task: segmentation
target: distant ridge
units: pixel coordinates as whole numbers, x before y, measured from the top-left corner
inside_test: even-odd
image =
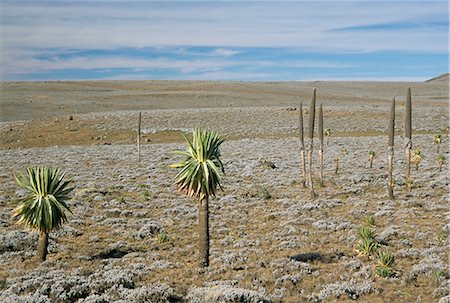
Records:
[[[439,76],[435,77],[425,81],[426,82],[444,82],[444,81],[448,82],[449,80],[449,76],[450,74],[448,73],[444,73],[446,74],[443,74]]]

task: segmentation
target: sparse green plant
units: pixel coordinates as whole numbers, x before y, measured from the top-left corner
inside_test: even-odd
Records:
[[[330,128],[326,128],[324,131],[324,133],[326,137],[326,145],[330,144],[329,143],[329,139],[331,135],[331,130]]]
[[[437,153],[439,156],[440,150],[440,145],[442,142],[442,136],[439,132],[439,134],[435,134],[433,135],[433,139],[435,143],[437,146]]]
[[[446,161],[446,157],[443,155],[439,155],[437,159],[437,162],[439,166],[439,171],[442,172],[442,167],[445,163]]]
[[[360,256],[366,256],[370,257],[371,256],[377,251],[378,245],[378,244],[375,239],[376,236],[373,230],[369,227],[361,227],[357,229],[357,233],[358,239],[356,245],[356,250]]]
[[[51,168],[45,166],[41,167],[36,167],[28,168],[26,173],[15,177],[17,184],[22,188],[26,190],[26,194],[24,198],[20,200],[20,204],[13,212],[13,217],[19,217],[18,224],[23,224],[31,229],[39,232],[40,234],[36,257],[41,261],[45,261],[48,253],[48,236],[51,231],[58,229],[67,221],[66,212],[71,212],[66,202],[70,199],[69,195],[75,187],[68,187],[73,180],[64,180],[65,174],[58,168]]]
[[[370,257],[371,256],[377,251],[378,245],[373,239],[365,238],[361,239],[359,239],[356,246],[356,250],[360,256],[366,256]]]
[[[220,157],[219,147],[225,140],[220,134],[214,131],[208,131],[197,128],[192,133],[192,142],[184,134],[183,136],[188,146],[186,151],[176,151],[175,153],[184,156],[184,159],[169,166],[180,169],[175,177],[175,181],[179,192],[184,192],[190,197],[194,197],[198,199],[199,216],[198,220],[199,234],[199,267],[207,267],[209,264],[209,211],[208,207],[209,197],[215,195],[217,188],[221,188],[220,179],[221,181],[221,173],[224,173],[224,167]]]
[[[122,196],[118,198],[118,203],[121,204],[125,204],[126,203],[125,199],[126,198]]]
[[[376,269],[376,273],[380,276],[384,278],[389,278],[395,275],[395,273],[389,268],[388,268],[381,266],[377,266]]]
[[[417,171],[419,167],[420,161],[421,163],[422,157],[421,150],[419,148],[415,148],[413,152],[412,159],[415,164],[415,170]]]
[[[391,253],[383,251],[379,251],[378,254],[378,262],[380,266],[388,268],[391,268],[395,261],[395,258]]]
[[[375,220],[373,216],[369,216],[364,219],[364,224],[370,227],[375,226]]]
[[[408,178],[406,181],[406,186],[409,192],[410,191],[411,191],[414,185],[414,180],[412,178]]]
[[[373,161],[375,157],[375,151],[371,150],[369,152],[369,168],[372,168],[373,164]]]
[[[438,241],[442,243],[445,243],[446,242],[448,238],[448,234],[446,232],[442,231],[440,233],[439,231],[437,238],[438,236]]]
[[[445,271],[441,270],[438,270],[433,272],[433,280],[435,285],[439,285],[443,279],[444,280],[447,279],[447,275]]]
[[[169,239],[169,238],[167,234],[163,232],[161,232],[157,234],[156,238],[159,244],[160,243],[164,243],[170,240]]]
[[[380,276],[384,278],[388,278],[394,276],[395,272],[393,271],[392,267],[395,261],[395,257],[391,253],[384,251],[379,251],[377,257],[378,255],[378,264],[379,264],[376,269],[376,273]]]
[[[143,191],[142,194],[142,198],[143,196],[144,200],[147,200],[149,197],[149,192],[147,191]]]
[[[359,228],[358,228],[357,232],[359,239],[363,239],[361,240],[368,239],[374,241],[376,236],[373,230],[369,227],[361,227]]]

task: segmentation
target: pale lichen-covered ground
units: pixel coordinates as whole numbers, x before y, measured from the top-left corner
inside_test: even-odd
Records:
[[[389,200],[386,191],[386,128],[390,98],[406,91],[407,84],[392,84],[371,99],[367,96],[378,90],[377,83],[367,83],[368,94],[362,83],[351,85],[347,95],[334,83],[314,83],[319,87],[318,102],[324,102],[325,127],[332,130],[330,141],[325,147],[325,188],[319,188],[316,180],[317,199],[311,201],[308,190],[299,188],[300,167],[298,133],[298,101],[295,83],[282,84],[237,84],[235,105],[226,107],[197,108],[194,102],[184,108],[176,108],[177,100],[170,106],[157,108],[127,108],[105,112],[98,107],[88,112],[73,113],[73,121],[65,111],[50,117],[34,116],[30,120],[2,122],[0,190],[0,297],[2,302],[347,302],[450,302],[449,283],[448,235],[450,228],[448,163],[439,173],[433,133],[443,133],[441,152],[448,158],[448,89],[444,84],[413,84],[413,145],[421,149],[423,158],[418,171],[412,168],[413,190],[407,191],[403,174],[404,159],[401,138],[403,107],[400,101],[397,110],[397,130],[394,178],[397,182],[394,201]],[[178,158],[170,152],[184,147],[179,132],[185,132],[196,126],[215,128],[230,136],[221,149],[226,171],[223,181],[224,191],[211,201],[211,267],[201,270],[196,267],[196,203],[177,192],[173,184],[174,171],[166,167]],[[49,260],[41,265],[33,261],[38,236],[14,224],[10,214],[23,192],[14,184],[13,174],[24,170],[27,166],[40,164],[56,165],[67,171],[77,187],[70,205],[73,212],[64,228],[51,234]],[[394,253],[396,275],[387,280],[374,273],[378,260],[359,256],[355,250],[356,230],[369,217],[373,217],[380,249]],[[144,137],[140,163],[136,161],[135,133],[137,109],[142,110]],[[202,88],[199,83],[186,83],[208,95],[208,84],[217,88],[209,93],[216,96],[218,88],[229,98],[228,84],[208,83]],[[19,92],[2,93],[2,100],[26,92],[32,96],[41,84],[30,84]],[[104,97],[114,107],[109,95],[122,96],[120,91],[110,88],[109,92],[96,91],[96,98]],[[308,109],[307,84],[297,84],[304,93],[304,111]],[[376,151],[373,169],[368,168],[368,150]],[[268,98],[259,105],[258,98],[250,102],[247,94]],[[76,107],[66,99],[60,99],[61,106]],[[160,232],[169,236],[166,242],[157,241]],[[139,82],[123,87],[139,91]],[[60,90],[52,87],[54,95],[62,94],[69,85]],[[335,158],[339,158],[339,172],[335,174]],[[422,97],[415,98],[414,85]],[[170,85],[165,83],[160,87],[169,90]],[[79,94],[90,94],[81,87]],[[240,95],[244,101],[237,107]]]

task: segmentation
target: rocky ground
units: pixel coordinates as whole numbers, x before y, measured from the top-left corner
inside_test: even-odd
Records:
[[[412,169],[413,188],[408,192],[403,175],[404,160],[401,133],[403,106],[398,106],[398,113],[394,177],[396,181],[395,200],[389,200],[386,191],[386,126],[389,100],[382,97],[375,104],[324,103],[325,127],[332,130],[330,141],[325,147],[325,185],[322,189],[315,178],[318,199],[311,200],[307,189],[299,188],[300,166],[297,126],[298,108],[295,104],[199,109],[143,109],[141,161],[137,162],[134,141],[137,116],[137,110],[84,113],[75,114],[70,121],[67,115],[22,121],[2,122],[0,189],[0,302],[351,302],[450,302],[450,279],[448,249],[450,227],[448,163],[440,173],[436,160],[437,154],[432,134],[440,132],[445,136],[440,151],[449,159],[447,126],[448,112],[445,106],[432,106],[425,101],[415,105],[413,112],[414,146],[421,149],[423,158],[418,171]],[[221,149],[226,171],[223,181],[224,189],[210,204],[211,248],[211,266],[205,270],[196,267],[197,204],[177,192],[173,182],[175,171],[166,166],[178,159],[171,151],[184,148],[180,134],[196,126],[215,128],[230,136]],[[38,236],[15,224],[10,212],[24,193],[14,184],[13,174],[23,171],[28,165],[59,165],[74,181],[76,189],[70,204],[73,213],[62,229],[51,234],[49,259],[41,265],[33,260]],[[377,259],[359,256],[356,250],[357,229],[368,224],[372,217],[379,250],[390,251],[395,257],[393,278],[383,278],[376,274]],[[368,166],[368,150],[376,151],[373,169]],[[318,166],[316,162],[313,168],[317,177]],[[340,166],[336,175],[336,158]]]

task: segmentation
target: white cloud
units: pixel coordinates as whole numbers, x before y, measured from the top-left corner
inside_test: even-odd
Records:
[[[46,70],[120,68],[150,69],[161,68],[174,69],[185,74],[199,71],[225,75],[224,69],[233,66],[245,66],[246,62],[233,60],[234,56],[241,54],[239,48],[267,47],[276,48],[294,48],[309,52],[348,53],[358,53],[382,51],[440,53],[448,53],[448,33],[441,28],[375,27],[371,30],[341,31],[335,29],[385,24],[400,24],[410,22],[448,18],[447,1],[273,1],[202,1],[198,2],[180,1],[98,1],[56,1],[46,2],[30,1],[24,2],[1,2],[1,23],[0,30],[2,79],[15,75],[21,75]],[[69,59],[53,58],[47,61],[38,58],[41,49],[55,49],[55,52],[87,49],[98,50],[125,48],[143,48],[147,47],[165,49],[179,48],[179,54],[197,56],[201,55],[202,59],[183,60],[169,57],[138,59],[123,55],[105,58],[73,57]],[[333,68],[352,67],[352,65],[316,60],[289,60],[288,67],[328,67]],[[208,53],[195,53],[190,46],[209,46],[215,48]],[[274,66],[269,59],[250,62],[261,66]]]
[[[213,56],[222,56],[227,57],[236,55],[242,52],[238,51],[237,51],[229,49],[221,48],[217,48],[219,49],[216,49],[210,53]]]
[[[319,60],[289,60],[284,62],[261,60],[234,60],[231,56],[232,52],[216,49],[210,53],[226,54],[218,57],[211,56],[207,54],[203,57],[199,59],[175,59],[167,57],[163,57],[143,59],[137,59],[126,55],[108,56],[103,57],[75,56],[62,60],[56,52],[53,56],[48,57],[49,52],[31,51],[25,51],[15,54],[19,59],[12,65],[12,61],[4,62],[2,69],[4,74],[9,75],[17,75],[32,74],[41,71],[73,70],[118,69],[132,69],[137,73],[142,73],[151,69],[172,69],[182,74],[203,73],[218,73],[227,68],[247,68],[250,66],[260,69],[276,67],[292,67],[301,68],[305,67],[309,68],[313,67],[322,68],[342,68],[355,67],[355,64],[343,64]],[[45,59],[38,59],[42,54],[46,54]],[[8,57],[15,57],[11,53]]]
[[[6,46],[21,47],[65,48],[94,48],[145,47],[161,45],[212,46],[277,47],[301,47],[314,50],[327,51],[356,51],[389,50],[442,52],[447,50],[446,33],[430,31],[383,30],[367,33],[332,32],[333,29],[382,23],[429,19],[440,14],[447,9],[445,2],[381,2],[344,1],[340,2],[265,2],[208,2],[207,4],[199,2],[130,2],[87,2],[47,2],[43,4],[38,2],[9,2],[3,5],[2,40]],[[389,41],[384,42],[386,35],[390,35]]]

